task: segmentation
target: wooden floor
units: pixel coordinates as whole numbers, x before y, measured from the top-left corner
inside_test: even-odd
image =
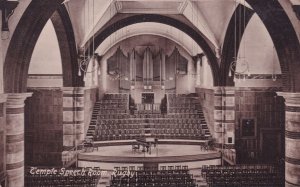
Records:
[[[142,147],[141,149],[137,151],[133,151],[131,145],[110,146],[106,146],[100,147],[92,152],[86,152],[81,154],[84,155],[94,155],[103,156],[124,157],[161,157],[178,156],[195,155],[212,153],[216,153],[216,151],[208,151],[201,149],[199,145],[171,145],[161,144],[163,145],[158,145],[155,147],[151,146],[151,153],[149,152],[142,152]]]
[[[151,152],[146,153],[141,151],[132,151],[132,145],[106,146],[102,146],[92,152],[83,152],[78,155],[78,163],[80,167],[99,167],[105,169],[112,170],[116,166],[142,166],[146,164],[155,164],[167,166],[182,165],[186,165],[190,168],[199,168],[203,165],[219,165],[220,163],[221,153],[214,151],[208,151],[201,149],[200,145],[177,145],[159,144],[156,148],[152,148]]]

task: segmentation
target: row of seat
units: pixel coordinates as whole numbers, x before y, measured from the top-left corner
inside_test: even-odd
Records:
[[[168,103],[170,107],[175,106],[181,106],[185,107],[188,106],[192,106],[193,104],[197,104],[199,103],[197,99],[193,98],[179,96],[175,97],[172,97],[168,96]]]
[[[199,119],[204,120],[204,118],[203,114],[193,114],[179,113],[173,114],[175,113],[171,114],[173,113],[169,114],[167,114],[166,117],[171,118],[177,118],[181,119],[185,118],[192,119]]]
[[[64,176],[40,175],[29,175],[25,176],[25,186],[28,187],[96,187],[98,183],[99,179],[99,176]]]
[[[150,127],[157,128],[155,127],[164,128],[164,127],[171,128],[197,128],[205,126],[207,124],[200,120],[168,120],[149,120],[145,119],[141,120],[118,120],[114,119],[116,120],[98,120],[97,123],[100,126],[111,128],[111,127],[118,126],[115,128],[119,128],[122,126],[125,128],[137,128],[145,126]],[[133,126],[135,127],[130,127]]]
[[[111,110],[103,110],[101,114],[100,111],[98,115],[100,119],[122,119],[127,118],[140,119],[138,118],[145,119],[158,119],[162,118],[189,119],[200,119],[204,120],[204,118],[203,113],[178,113],[160,114],[135,114],[131,115],[127,113],[129,112],[128,110],[118,109],[113,110],[109,109]]]
[[[128,100],[129,98],[129,94],[125,93],[111,93],[109,94],[105,94],[104,97],[105,100],[122,99],[124,99]]]
[[[99,109],[98,112],[99,110],[99,115],[102,116],[104,117],[102,118],[111,118],[113,117],[112,114],[120,114],[119,116],[123,114],[128,114],[129,112],[129,110],[128,109],[116,108],[112,108],[110,109]]]
[[[174,109],[178,108],[187,109],[191,108],[192,109],[201,109],[201,106],[197,100],[190,101],[179,99],[177,100],[170,101],[168,107],[170,108],[174,108]]]
[[[258,172],[280,172],[280,167],[276,165],[261,164],[259,165],[230,165],[226,166],[212,165],[203,165],[202,168],[202,172],[207,172],[211,171],[214,172],[218,171],[225,172],[230,171],[247,173]]]
[[[173,108],[169,108],[168,112],[171,113],[178,113],[193,114],[197,114],[201,112],[197,110],[196,107],[192,107],[184,108],[180,107],[176,108],[172,107]]]
[[[193,180],[193,175],[188,172],[187,166],[176,166],[176,169],[174,169],[174,166],[169,166],[168,170],[166,170],[166,166],[161,166],[160,170],[153,168],[149,168],[134,170],[130,167],[128,175],[121,175],[129,168],[122,167],[122,170],[120,170],[120,167],[115,167],[116,175],[112,175],[111,180],[110,187],[126,187],[130,186],[141,187],[154,187],[152,186],[159,187],[197,187],[195,178]]]
[[[100,105],[100,109],[110,109],[123,108],[127,108],[127,104],[125,103],[126,104],[122,103],[113,103],[115,104],[103,105],[105,104]]]
[[[193,140],[209,140],[211,136],[210,135],[200,134],[153,134],[149,133],[148,135],[154,138],[161,139],[174,139]],[[134,134],[118,134],[120,135],[113,134],[109,134],[103,135],[105,134],[98,134],[91,137],[95,140],[93,141],[103,141],[122,140],[135,140],[140,138],[144,138],[146,136],[141,134],[136,133]]]
[[[146,128],[155,129],[167,129],[171,130],[176,129],[180,129],[185,130],[183,129],[194,130],[198,130],[207,129],[207,125],[205,124],[191,123],[187,124],[173,123],[162,123],[164,124],[156,123],[136,123],[132,124],[118,123],[102,123],[94,128],[99,129],[113,129],[111,130],[117,129],[121,130],[132,129],[142,129]]]
[[[176,137],[186,136],[189,137],[194,137],[198,135],[205,135],[205,131],[190,129],[192,130],[184,129],[178,129],[174,130],[166,129],[161,130],[159,129],[146,130],[142,129],[133,129],[135,130],[129,129],[116,129],[114,130],[96,130],[96,136],[111,135],[117,136],[128,135],[147,134],[151,134],[151,136],[162,135],[168,136],[171,137],[175,136]]]
[[[124,166],[120,167],[116,166],[115,165],[114,170],[119,171],[133,171],[140,172],[140,171],[144,173],[145,174],[153,172],[158,173],[187,173],[189,172],[188,167],[187,165],[174,165],[176,166],[171,165],[169,166],[161,165],[159,168],[153,167],[134,166],[128,166],[130,167]]]
[[[239,166],[202,166],[202,175],[206,180],[209,186],[234,186],[232,187],[239,186],[260,186],[279,187],[284,186],[284,171],[279,166],[261,165],[243,165]]]
[[[150,115],[156,114],[158,117],[161,113],[161,110],[159,109],[160,110],[153,109],[151,110],[134,110],[132,111],[132,115],[147,114],[152,114]]]

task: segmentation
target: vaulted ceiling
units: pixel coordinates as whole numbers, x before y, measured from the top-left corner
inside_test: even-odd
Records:
[[[227,28],[237,6],[240,4],[248,8],[252,9],[246,0],[65,0],[65,4],[70,15],[75,35],[76,41],[79,47],[83,47],[92,36],[107,24],[117,15],[124,14],[124,15],[141,14],[157,14],[171,16],[193,27],[205,36],[211,43],[216,51],[220,51],[222,48]],[[139,34],[137,32],[165,36],[177,42],[181,43],[175,39],[181,34],[173,32],[171,27],[158,24],[144,22],[138,26],[127,27],[125,32],[119,32],[117,38],[115,34],[110,36],[114,38],[125,39],[128,35]],[[286,4],[296,5],[300,5],[300,0],[279,0],[283,7],[287,7]],[[186,47],[194,45],[190,43],[186,42],[180,44]],[[300,27],[300,25],[294,24],[294,27]],[[119,36],[123,34],[127,36]],[[111,41],[114,39],[108,39]]]
[[[227,27],[235,9],[239,3],[249,8],[252,8],[243,0],[179,0],[70,0],[65,2],[67,8],[69,12],[75,33],[76,40],[79,46],[83,46],[93,35],[118,14],[159,14],[173,17],[195,28],[207,38],[213,45],[214,49],[221,49],[227,28]],[[173,40],[180,35],[176,32],[172,32],[172,28],[159,24],[147,23],[143,23],[138,26],[128,27],[126,32],[124,34],[141,32],[142,33],[146,32],[149,34],[162,35],[166,35]],[[191,46],[191,44],[186,43],[182,43],[183,46]]]

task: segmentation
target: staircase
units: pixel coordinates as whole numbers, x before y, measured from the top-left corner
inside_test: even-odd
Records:
[[[95,133],[97,121],[97,117],[99,113],[100,109],[101,102],[99,101],[97,101],[94,106],[92,115],[89,127],[88,129],[86,138],[89,139],[93,139]]]

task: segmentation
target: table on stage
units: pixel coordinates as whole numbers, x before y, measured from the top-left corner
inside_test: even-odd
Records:
[[[140,148],[141,145],[142,147],[142,152],[149,152],[147,153],[151,154],[151,150],[152,144],[155,148],[157,145],[158,140],[157,138],[147,137],[145,138],[139,138],[135,140],[137,141],[132,144],[132,150],[135,151],[139,150]]]

